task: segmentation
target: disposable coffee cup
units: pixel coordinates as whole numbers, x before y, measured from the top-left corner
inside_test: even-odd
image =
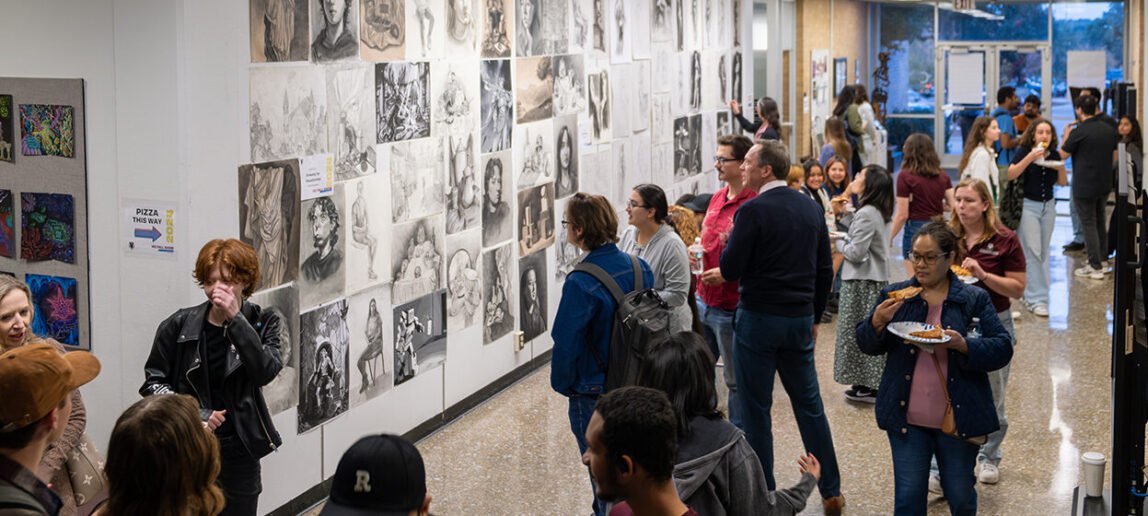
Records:
[[[1082,455],[1081,459],[1084,465],[1085,488],[1086,496],[1091,497],[1098,497],[1102,496],[1106,462],[1106,458],[1104,454],[1096,452],[1087,452]]]

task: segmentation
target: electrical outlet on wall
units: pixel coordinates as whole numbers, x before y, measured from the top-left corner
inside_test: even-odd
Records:
[[[513,343],[514,341],[515,353],[524,349],[525,345],[524,333],[521,331],[515,331],[514,336]]]

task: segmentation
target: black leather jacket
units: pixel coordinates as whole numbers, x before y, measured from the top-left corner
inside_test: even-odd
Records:
[[[273,380],[282,368],[279,344],[281,319],[273,311],[264,311],[255,303],[244,302],[238,315],[224,327],[224,334],[234,347],[227,357],[226,390],[230,395],[224,402],[237,435],[254,458],[262,458],[283,443],[272,423],[270,414],[260,388]],[[139,391],[141,395],[179,393],[193,395],[199,400],[201,416],[205,422],[211,413],[205,363],[201,358],[202,328],[211,304],[207,302],[197,306],[179,310],[159,325],[150,354],[145,364],[145,381]]]

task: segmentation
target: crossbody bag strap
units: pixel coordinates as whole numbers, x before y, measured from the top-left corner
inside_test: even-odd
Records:
[[[947,388],[944,376],[940,367],[938,358],[935,353],[930,353],[936,369],[947,404],[951,405],[951,402]]]
[[[593,277],[605,286],[619,306],[624,301],[624,295],[616,281],[606,271],[596,264],[590,263],[584,261],[575,265],[574,272],[578,271],[588,274]],[[607,371],[606,364],[594,346],[587,344],[596,364],[603,373]],[[610,334],[613,335],[613,327]]]

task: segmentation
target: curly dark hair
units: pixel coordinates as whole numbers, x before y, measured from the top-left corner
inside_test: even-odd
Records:
[[[326,215],[333,224],[330,236],[332,245],[338,242],[338,229],[341,225],[339,212],[331,198],[327,197],[318,197],[308,212],[308,220],[313,223],[317,216],[317,211]]]
[[[677,426],[673,408],[664,392],[646,387],[630,386],[614,390],[602,396],[594,407],[604,422],[601,439],[612,468],[616,469],[623,463],[622,457],[627,456],[636,464],[642,467],[654,482],[666,482],[672,478],[677,449]]]

